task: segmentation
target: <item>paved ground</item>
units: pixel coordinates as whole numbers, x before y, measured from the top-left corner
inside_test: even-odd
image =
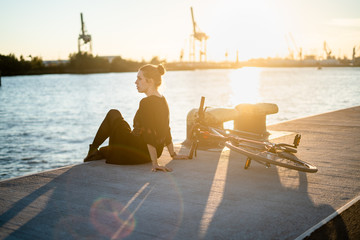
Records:
[[[331,220],[324,224],[319,228],[312,232],[309,236],[303,239],[309,240],[338,239],[360,239],[360,201],[358,201],[352,205],[343,212],[335,217]]]
[[[297,156],[314,164],[320,169],[317,173],[304,174],[296,171],[272,167],[268,169],[254,162],[249,170],[242,169],[246,158],[228,150],[208,152],[199,150],[197,159],[184,161],[170,161],[170,157],[166,154],[160,159],[164,163],[168,163],[175,171],[171,173],[151,172],[150,164],[134,166],[105,165],[104,161],[91,162],[0,182],[0,239],[119,239],[123,238],[132,239],[294,239],[311,227],[360,194],[360,107],[357,107],[269,126],[269,130],[278,130],[302,133],[302,141]],[[291,135],[276,139],[276,141],[291,141]],[[181,153],[188,152],[186,148],[180,148]],[[347,223],[340,219],[345,229]]]

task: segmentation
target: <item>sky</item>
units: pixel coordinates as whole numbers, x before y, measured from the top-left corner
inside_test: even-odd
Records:
[[[193,31],[190,8],[193,7],[195,20],[200,30],[208,35],[207,46],[207,59],[211,61],[235,60],[237,51],[239,60],[247,60],[252,58],[287,57],[292,51],[295,55],[301,47],[303,55],[315,55],[320,58],[324,56],[323,46],[325,41],[335,57],[351,57],[354,45],[357,49],[357,56],[360,56],[360,0],[130,0],[0,0],[0,54],[7,55],[11,53],[17,56],[38,56],[45,60],[68,59],[69,54],[77,52],[77,43],[81,28],[79,13],[83,13],[87,33],[91,34],[93,42],[93,54],[101,56],[120,56],[126,59],[150,61],[155,56],[168,61],[177,61],[183,48],[185,61],[189,60],[190,37]]]

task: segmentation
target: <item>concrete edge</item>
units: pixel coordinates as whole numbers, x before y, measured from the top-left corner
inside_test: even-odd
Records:
[[[331,111],[315,114],[304,116],[303,116],[296,118],[282,121],[273,123],[268,125],[266,125],[266,127],[273,126],[280,124],[289,122],[297,120],[299,120],[311,117],[319,116],[325,114],[332,113],[348,109],[357,108],[355,107],[360,107],[360,105],[355,105],[357,106],[353,106],[340,109],[334,110],[329,110]]]
[[[24,178],[31,176],[49,172],[59,170],[66,168],[68,168],[84,164],[88,164],[92,162],[92,161],[88,162],[81,162],[76,164],[66,165],[61,167],[55,168],[53,168],[37,172],[30,173],[23,175],[9,178],[5,179],[0,179],[0,183],[4,183],[5,182],[14,180]],[[182,143],[181,142],[179,143],[173,143],[175,149],[179,149],[183,146],[187,147]],[[208,150],[214,152],[218,152],[222,150],[220,149],[208,149]]]
[[[296,240],[300,240],[310,236],[311,234],[329,222],[337,216],[349,208],[357,202],[360,201],[360,195],[359,195],[353,199],[337,210],[321,221],[306,231],[296,238],[294,239]]]
[[[28,177],[34,175],[40,174],[53,171],[71,167],[83,164],[87,164],[82,162],[83,163],[68,165],[61,167],[49,169],[42,171],[31,173],[30,173],[23,175],[19,176],[6,179],[4,179],[0,180],[0,184],[1,183],[22,178]]]
[[[8,181],[14,180],[27,177],[34,175],[40,174],[53,171],[60,170],[66,168],[72,167],[84,164],[88,164],[91,162],[81,162],[76,164],[66,165],[61,167],[49,169],[37,172],[30,173],[23,175],[19,176],[0,180],[0,184],[1,183]],[[181,148],[182,144],[180,143],[175,143],[173,144],[175,148]]]

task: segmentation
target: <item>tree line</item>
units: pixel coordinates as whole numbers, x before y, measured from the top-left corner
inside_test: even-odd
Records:
[[[147,62],[143,61],[141,62],[123,59],[121,56],[114,57],[111,62],[107,58],[91,55],[93,54],[78,52],[80,53],[74,53],[69,55],[69,60],[65,62],[60,62],[49,64],[45,64],[41,57],[33,57],[29,56],[30,60],[25,60],[23,56],[17,58],[14,54],[4,55],[0,55],[0,70],[2,76],[23,75],[41,74],[64,73],[77,73],[81,74],[92,73],[119,72],[130,72],[137,71],[141,66]],[[149,63],[154,64],[158,64],[161,62],[158,57],[154,57]]]

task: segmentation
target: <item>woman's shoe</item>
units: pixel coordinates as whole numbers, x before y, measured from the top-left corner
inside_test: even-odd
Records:
[[[89,147],[88,155],[84,158],[84,162],[92,161],[97,160],[103,159],[102,155],[101,154],[97,148],[92,146],[92,144],[90,144]]]

